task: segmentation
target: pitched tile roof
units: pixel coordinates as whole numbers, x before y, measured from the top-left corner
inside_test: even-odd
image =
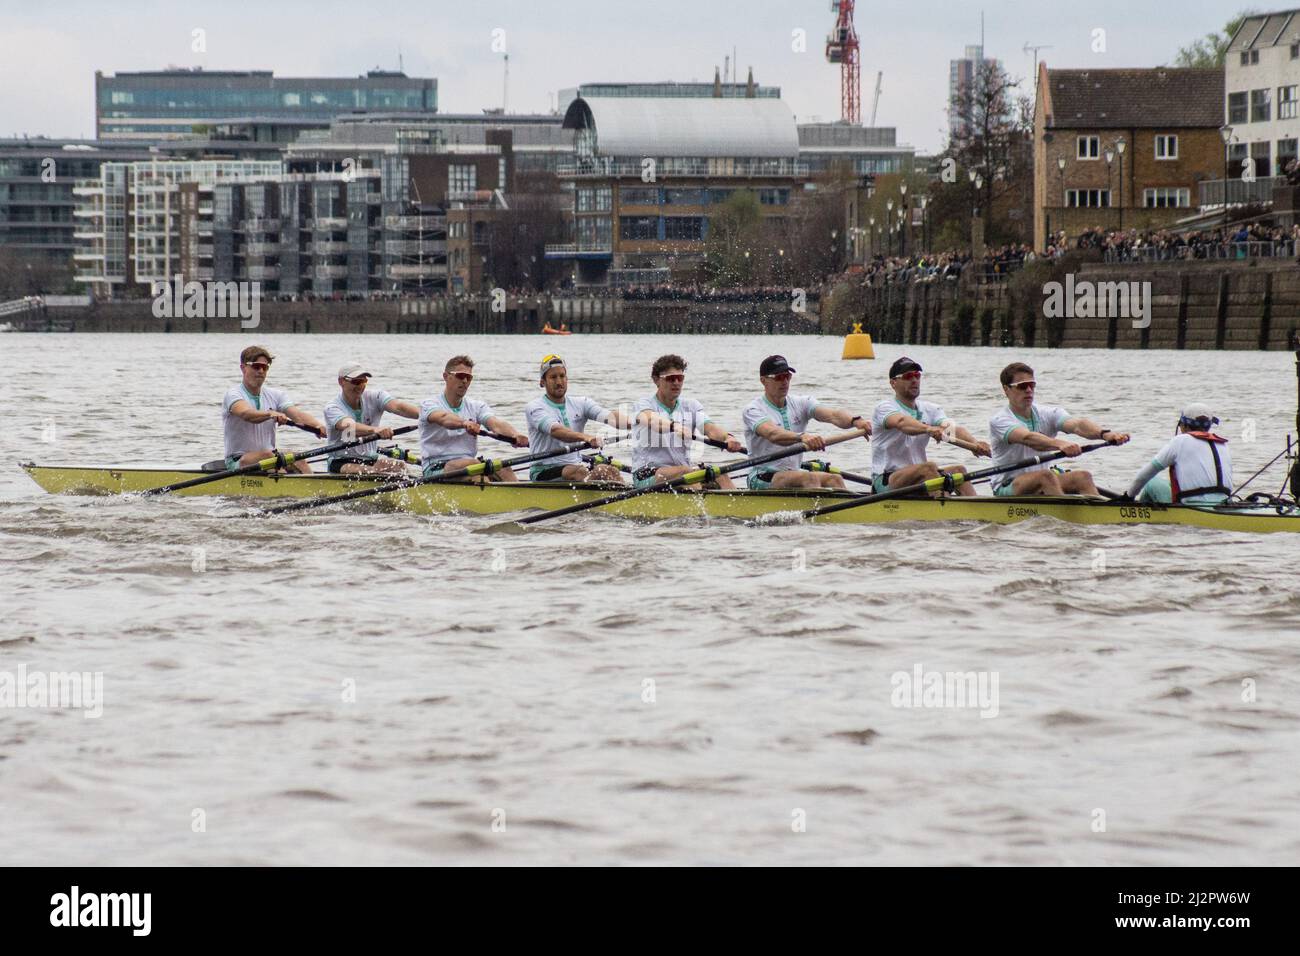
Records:
[[[1300,42],[1300,10],[1291,10],[1268,14],[1252,15],[1246,18],[1233,36],[1228,52],[1232,53],[1247,49]]]
[[[1045,70],[1047,78],[1046,106],[1049,126],[1059,128],[1218,128],[1224,124],[1225,79],[1223,69],[1154,68],[1149,69]]]

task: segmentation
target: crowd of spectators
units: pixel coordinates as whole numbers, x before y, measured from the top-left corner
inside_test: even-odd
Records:
[[[1259,257],[1294,257],[1300,237],[1300,225],[1288,229],[1257,223],[1243,223],[1224,227],[1180,233],[1169,230],[1148,230],[1106,231],[1098,227],[1085,231],[1077,240],[1076,249],[1100,249],[1106,261],[1159,261],[1183,259],[1239,259]]]

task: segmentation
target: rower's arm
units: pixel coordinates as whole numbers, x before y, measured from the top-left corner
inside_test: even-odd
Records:
[[[448,430],[455,430],[464,429],[468,420],[463,418],[448,410],[434,410],[427,415],[425,420],[429,423],[442,427]],[[419,417],[418,410],[415,417]]]
[[[654,431],[661,434],[671,432],[675,432],[689,439],[694,438],[676,423],[647,409],[636,415],[636,422],[640,424],[645,425]]]
[[[983,440],[976,438],[972,432],[962,426],[954,424],[948,419],[940,426],[945,438],[951,436],[974,447],[969,449],[976,455],[980,457],[991,457],[992,453],[990,444]]]
[[[255,409],[248,401],[240,400],[233,403],[230,407],[230,413],[247,422],[257,424],[273,419],[278,422],[282,419],[288,419],[288,415],[269,408],[262,410]]]
[[[386,411],[405,418],[419,420],[421,416],[419,407],[413,403],[398,399],[391,399],[384,407]]]
[[[760,437],[774,444],[783,445],[797,444],[803,440],[803,435],[782,428],[771,421],[766,421],[759,424],[755,429],[755,433]]]
[[[304,411],[295,405],[284,408],[284,413],[289,420],[297,424],[306,426],[314,430],[320,438],[325,438],[327,431],[324,423],[311,414]]]
[[[706,437],[716,441],[725,442],[728,438],[733,437],[725,428],[713,421],[709,421],[701,425],[700,430]]]
[[[585,442],[591,447],[600,447],[600,436],[591,435],[565,427],[556,421],[550,428],[549,433],[552,438],[564,443]]]
[[[1065,420],[1061,426],[1061,430],[1090,440],[1103,440],[1113,445],[1125,444],[1130,438],[1129,434],[1117,432],[1097,424],[1086,418],[1078,417]]]
[[[631,416],[618,409],[609,409],[603,419],[607,424],[611,424],[622,429],[628,429],[633,428],[634,422]]]
[[[513,441],[516,447],[527,447],[528,443],[527,437],[519,433],[516,429],[503,419],[493,416],[486,420],[487,426],[496,434]]]
[[[942,427],[929,425],[911,416],[901,412],[895,412],[885,418],[884,424],[887,429],[892,429],[908,435],[920,435],[924,434],[936,439],[942,438],[944,433]]]
[[[1130,498],[1136,499],[1148,482],[1161,472],[1164,467],[1159,461],[1153,460],[1139,472],[1130,486],[1127,493]]]
[[[813,412],[813,416],[816,420],[835,425],[842,429],[857,428],[863,430],[866,436],[870,436],[872,429],[870,417],[839,409],[818,405]]]
[[[1006,439],[1009,443],[1023,445],[1033,450],[1043,452],[1054,452],[1063,450],[1070,443],[1063,440],[1052,438],[1035,431],[1021,427],[1017,427],[1008,434]]]
[[[336,421],[336,427],[341,433],[359,438],[384,437],[391,437],[391,430],[371,426],[357,422],[351,416],[344,416]],[[389,435],[379,435],[383,431],[389,431]]]

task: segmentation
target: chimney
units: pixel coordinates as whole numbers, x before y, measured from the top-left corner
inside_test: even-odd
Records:
[[[719,68],[715,66],[715,76],[712,96],[715,98],[722,98],[722,88]]]
[[[752,66],[750,66],[748,72],[748,77],[746,87],[746,98],[755,98],[756,94],[756,90],[753,77]]]

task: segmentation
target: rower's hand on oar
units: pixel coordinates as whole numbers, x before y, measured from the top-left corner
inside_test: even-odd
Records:
[[[745,448],[738,439],[731,435],[728,435],[725,440],[726,450],[731,453],[737,453],[746,452]]]
[[[818,435],[811,433],[805,433],[800,436],[800,441],[808,451],[817,451],[822,450],[826,447],[824,438]]]
[[[583,437],[588,446],[594,449],[600,449],[603,444],[603,439],[597,435],[588,435]]]
[[[511,440],[514,447],[519,448],[525,448],[529,446],[528,436],[521,434],[516,434]]]
[[[393,438],[393,429],[390,427],[384,427],[379,429],[375,433],[375,437],[386,440]]]
[[[274,421],[278,427],[293,424],[286,414],[278,411],[270,410],[268,412],[269,420]]]
[[[1118,446],[1128,442],[1131,436],[1127,433],[1118,433],[1107,430],[1102,440],[1106,441],[1108,444]]]
[[[1077,457],[1082,454],[1082,449],[1080,445],[1070,442],[1061,442],[1059,446],[1059,451],[1067,457]]]
[[[982,441],[974,442],[974,448],[971,452],[977,457],[992,458],[991,446],[988,442]]]
[[[481,434],[482,430],[482,426],[478,421],[472,420],[465,420],[462,427],[471,435],[477,436]]]
[[[941,426],[935,425],[927,426],[927,433],[935,442],[941,442],[948,438],[948,432]]]

